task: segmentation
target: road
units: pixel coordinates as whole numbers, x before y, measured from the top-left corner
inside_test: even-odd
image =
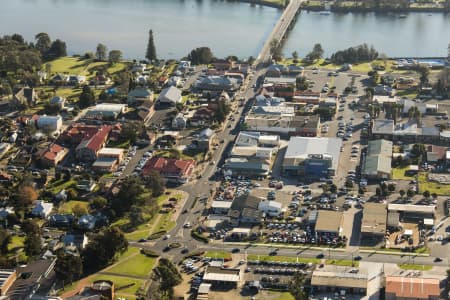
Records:
[[[282,41],[291,23],[295,17],[301,5],[304,0],[291,0],[276,24],[273,29],[262,48],[259,55],[255,61],[254,66],[258,66],[260,63],[264,63],[270,61],[271,55],[271,47],[272,41],[276,41],[279,43]]]

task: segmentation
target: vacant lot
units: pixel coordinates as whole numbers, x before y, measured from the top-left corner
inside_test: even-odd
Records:
[[[436,182],[430,181],[428,180],[426,172],[421,172],[418,177],[419,183],[419,192],[422,193],[427,190],[432,194],[435,193],[438,195],[442,195],[446,196],[450,195],[450,185],[441,184]]]

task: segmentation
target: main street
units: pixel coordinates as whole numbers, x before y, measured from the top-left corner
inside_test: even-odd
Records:
[[[170,238],[166,240],[161,239],[154,242],[147,242],[143,243],[131,242],[132,246],[151,249],[171,258],[177,262],[184,258],[181,249],[186,248],[192,253],[196,251],[221,250],[231,252],[233,248],[238,248],[244,253],[259,255],[267,255],[277,248],[277,255],[294,257],[315,258],[323,253],[325,259],[351,260],[358,255],[364,261],[405,264],[448,266],[448,259],[444,259],[440,262],[435,261],[435,257],[427,255],[419,255],[412,253],[403,253],[383,251],[378,252],[365,250],[355,251],[351,248],[332,249],[334,248],[303,247],[284,245],[250,244],[240,243],[232,243],[213,241],[207,244],[196,240],[190,236],[191,228],[184,228],[184,224],[189,223],[194,227],[198,224],[200,219],[207,216],[203,214],[207,203],[199,200],[205,196],[209,199],[211,191],[215,189],[218,182],[211,178],[225,158],[229,143],[232,143],[239,128],[240,119],[244,117],[246,111],[249,107],[250,101],[255,95],[253,87],[258,77],[265,72],[265,68],[255,72],[253,78],[246,83],[244,91],[235,98],[244,97],[247,101],[247,105],[238,108],[238,113],[234,115],[235,121],[227,120],[223,126],[223,130],[218,133],[218,139],[224,141],[213,154],[212,164],[205,164],[200,177],[178,188],[190,194],[182,209],[184,213],[180,213],[174,229],[169,232]],[[172,242],[180,243],[183,247],[164,252],[162,251]],[[228,122],[232,125],[229,129]]]

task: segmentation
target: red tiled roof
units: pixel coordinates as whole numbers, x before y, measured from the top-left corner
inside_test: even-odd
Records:
[[[103,146],[107,139],[109,134],[112,129],[112,127],[108,125],[104,126],[102,126],[93,137],[92,136],[88,142],[87,141],[86,147],[90,149],[95,152],[99,151]]]
[[[440,292],[439,283],[440,285],[439,279],[429,278],[412,277],[390,276],[386,276],[386,293],[395,294],[397,298],[406,298],[423,299],[427,299],[431,296],[439,296]]]
[[[50,161],[54,161],[59,152],[64,151],[67,149],[57,144],[53,144],[47,149],[46,149],[42,156],[44,158]]]
[[[148,175],[150,171],[154,170],[162,173],[171,174],[175,174],[179,176],[184,176],[188,175],[192,171],[192,167],[196,162],[193,160],[168,159],[160,157],[153,157],[148,161],[144,167],[142,172],[144,176]]]

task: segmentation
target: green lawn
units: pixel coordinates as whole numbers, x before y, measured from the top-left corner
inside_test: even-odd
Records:
[[[15,251],[19,249],[19,248],[23,248],[24,242],[25,237],[21,237],[16,235],[14,236],[12,236],[11,242],[8,246],[8,251]]]
[[[153,228],[152,234],[156,232],[162,231],[166,231],[167,232],[174,228],[176,224],[177,223],[173,220],[172,219],[172,212],[168,212],[170,213],[162,213],[160,217],[158,222]]]
[[[418,93],[416,90],[401,90],[396,92],[396,96],[402,97],[406,97],[411,99],[415,99],[417,97]]]
[[[264,261],[274,261],[289,262],[310,263],[320,263],[320,259],[314,258],[293,257],[281,256],[258,255],[253,254],[249,254],[247,257],[247,260],[252,261],[257,261],[255,260]]]
[[[134,294],[137,292],[144,282],[144,280],[137,279],[133,278],[118,276],[107,275],[103,275],[99,274],[92,277],[89,280],[91,283],[98,280],[110,280],[114,282],[115,287],[116,295],[121,293],[128,294]],[[124,289],[120,289],[122,287],[133,284],[131,286]]]
[[[450,185],[441,184],[437,182],[432,181],[428,181],[427,176],[427,172],[420,172],[418,177],[419,185],[419,192],[422,193],[427,190],[432,194],[435,193],[438,195],[442,195],[446,196],[450,195]]]
[[[432,268],[433,267],[429,265],[425,265],[407,264],[398,264],[398,265],[401,269],[408,270],[431,270]]]
[[[94,76],[95,72],[91,69],[108,64],[107,71],[110,75],[118,72],[126,68],[126,62],[117,63],[111,66],[106,62],[94,62],[77,57],[62,57],[49,62],[51,65],[51,70],[53,74],[62,73],[88,76],[88,78]]]
[[[142,254],[138,253],[138,254],[131,258],[126,260],[107,270],[109,272],[123,275],[138,276],[147,277],[152,270],[156,262],[156,258],[148,257]]]
[[[222,259],[231,259],[231,253],[224,251],[208,251],[203,255],[206,257]]]
[[[75,187],[77,183],[75,180],[69,180],[65,182],[64,183],[62,179],[54,182],[50,183],[50,186],[48,188],[49,191],[55,194],[56,193],[60,192],[61,190],[66,189],[71,187]]]
[[[65,202],[59,207],[59,213],[72,213],[73,208],[77,205],[79,205],[82,207],[86,208],[87,211],[89,211],[89,202],[84,201],[80,201],[72,200],[71,201]]]
[[[409,168],[407,165],[406,167],[402,167],[392,168],[392,179],[397,180],[411,180],[415,178],[412,176],[406,176],[405,173]]]

